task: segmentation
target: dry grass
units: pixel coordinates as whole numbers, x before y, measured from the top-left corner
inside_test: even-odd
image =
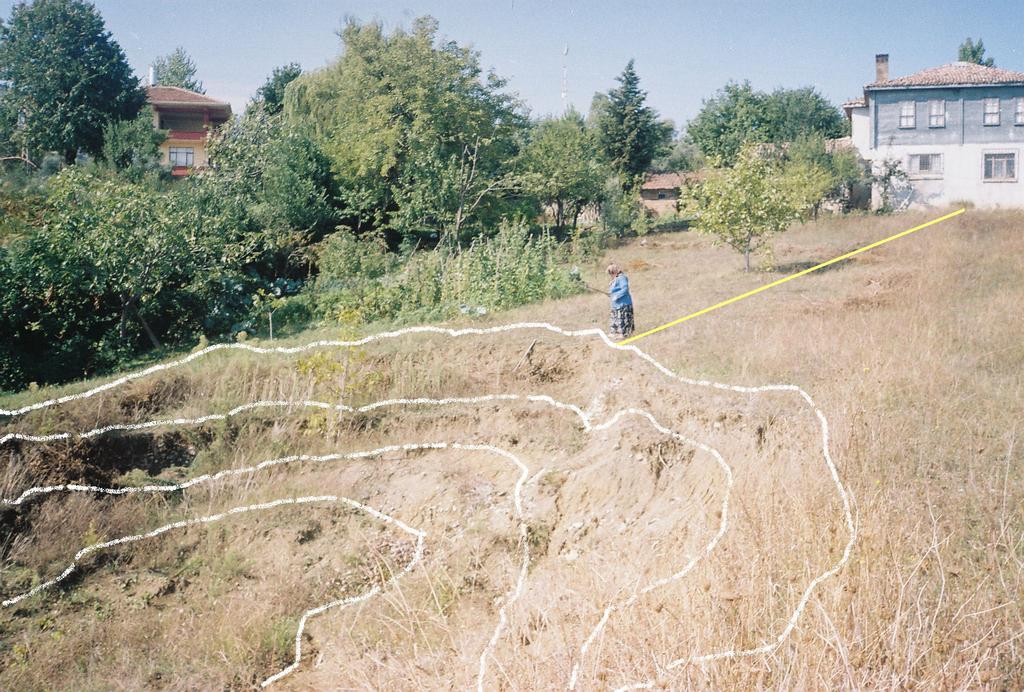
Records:
[[[542,393],[608,413],[624,406],[649,407],[663,422],[718,447],[736,472],[729,532],[711,557],[686,577],[613,616],[582,665],[582,688],[606,688],[648,678],[670,688],[839,687],[1020,688],[1024,683],[1024,491],[1019,434],[1024,406],[1024,281],[1024,214],[972,213],[637,343],[679,373],[738,384],[795,383],[810,391],[831,421],[833,454],[854,501],[860,535],[851,562],[816,592],[792,636],[771,654],[663,671],[673,658],[767,642],[781,630],[807,582],[838,559],[847,538],[839,503],[820,457],[815,420],[791,395],[751,397],[671,384],[635,360],[589,343],[530,333],[468,339],[410,338],[324,357],[255,359],[226,354],[95,399],[29,415],[8,428],[51,431],[216,411],[256,398],[367,401],[390,396],[449,396],[503,392]],[[533,470],[550,469],[526,494],[533,562],[526,588],[489,665],[488,688],[563,688],[581,644],[607,604],[679,566],[718,530],[722,474],[707,455],[670,443],[635,420],[591,437],[569,416],[533,405],[505,404],[449,409],[382,410],[354,417],[298,410],[279,417],[259,413],[176,433],[101,438],[92,444],[21,445],[6,451],[3,494],[67,473],[135,484],[150,476],[169,481],[289,454],[345,451],[401,441],[450,440],[489,442],[515,451]],[[356,513],[328,505],[284,508],[179,532],[93,558],[73,583],[0,612],[1,688],[250,688],[288,663],[297,616],[308,607],[380,584],[410,558],[408,537]],[[436,451],[339,464],[299,465],[160,497],[50,497],[0,515],[6,527],[0,590],[6,597],[59,572],[80,545],[275,497],[329,492],[353,497],[429,531],[424,565],[373,602],[310,620],[303,663],[282,688],[444,688],[473,686],[478,660],[518,566],[510,490],[518,471],[488,455]],[[766,282],[778,274],[742,274],[740,257],[686,233],[654,236],[609,254],[629,269],[641,331]],[[833,218],[792,230],[776,242],[776,263],[790,272],[917,224],[923,216]],[[605,299],[591,295],[494,316],[493,323],[544,320],[567,327],[605,326]],[[19,403],[53,395],[19,394]]]

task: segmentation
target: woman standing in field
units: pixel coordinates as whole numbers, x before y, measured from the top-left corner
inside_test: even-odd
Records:
[[[611,300],[610,325],[610,333],[613,338],[625,339],[632,335],[634,328],[633,304],[629,289],[628,279],[617,264],[613,263],[606,268],[608,273],[612,278],[608,294]]]

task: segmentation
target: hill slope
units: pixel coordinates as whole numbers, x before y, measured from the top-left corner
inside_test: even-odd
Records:
[[[679,658],[758,647],[780,636],[810,582],[840,560],[849,539],[842,503],[821,454],[819,422],[793,392],[750,394],[674,382],[634,355],[611,350],[596,339],[528,329],[477,336],[411,335],[360,346],[272,356],[219,352],[102,394],[12,419],[2,430],[47,434],[224,412],[253,400],[359,405],[386,399],[502,396],[486,401],[389,405],[356,412],[297,405],[243,411],[220,420],[42,442],[13,441],[4,446],[3,498],[13,498],[31,485],[76,481],[111,487],[186,483],[208,474],[301,454],[341,458],[299,459],[170,492],[120,495],[56,491],[4,510],[2,594],[7,599],[59,575],[83,546],[281,498],[348,498],[373,511],[327,499],[244,512],[88,554],[66,581],[0,611],[4,687],[197,687],[250,688],[290,665],[301,613],[326,603],[354,599],[307,620],[300,665],[275,684],[285,688],[556,687],[568,684],[576,666],[582,689],[613,687],[646,681],[669,686],[1020,685],[1024,525],[1019,445],[1024,353],[1019,314],[1024,292],[1024,216],[974,212],[637,343],[666,366],[689,377],[746,385],[793,383],[809,391],[831,424],[831,451],[854,502],[859,537],[849,564],[815,589],[793,633],[772,653],[665,668]],[[742,274],[738,257],[689,233],[650,237],[610,253],[630,274],[641,330],[775,279],[775,275]],[[835,219],[793,230],[776,242],[778,268],[788,273],[925,220],[904,217]],[[605,298],[585,296],[496,316],[487,324],[545,321],[567,328],[605,327]],[[55,396],[41,390],[0,403],[9,409]],[[667,435],[640,415],[615,413],[640,408],[682,437]],[[344,455],[409,442],[435,447]],[[372,511],[426,533],[421,556],[415,536]],[[733,481],[709,451],[686,440],[711,446],[727,461]],[[579,414],[531,394],[578,406]],[[595,635],[608,605],[618,606]]]

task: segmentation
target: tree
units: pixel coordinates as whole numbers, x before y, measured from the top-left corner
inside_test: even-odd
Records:
[[[969,37],[959,46],[958,55],[958,60],[964,62],[968,62],[990,67],[994,67],[994,60],[990,57],[986,58],[983,41],[980,37],[976,43]]]
[[[436,21],[425,16],[415,21],[410,33],[400,29],[387,36],[380,23],[360,24],[351,19],[341,32],[344,54],[334,65],[300,76],[287,88],[285,112],[290,120],[307,124],[332,163],[350,224],[359,232],[377,227],[410,244],[435,238],[454,244],[482,229],[495,226],[499,217],[509,209],[517,183],[508,165],[518,153],[518,141],[527,121],[516,98],[504,93],[506,82],[492,73],[483,75],[477,53],[452,41],[438,42]]]
[[[744,143],[750,141],[768,141],[766,108],[766,97],[763,93],[754,91],[749,82],[745,81],[740,84],[729,82],[713,98],[704,100],[701,112],[687,125],[687,136],[701,151],[706,156],[717,160],[721,165],[732,165]]]
[[[588,129],[582,116],[574,110],[570,110],[560,118],[543,120],[534,127],[521,159],[525,189],[542,203],[554,211],[556,229],[561,233],[569,222],[575,229],[579,215],[587,205],[598,202],[602,198],[608,171],[601,164],[595,134]]]
[[[132,120],[109,122],[104,129],[101,157],[109,167],[121,173],[134,182],[139,182],[147,172],[160,170],[161,157],[159,147],[165,138],[165,133],[154,129],[152,108],[146,107]]]
[[[34,155],[48,151],[58,151],[68,164],[73,163],[80,150],[95,155],[101,152],[104,126],[108,121],[133,119],[145,103],[145,96],[120,47],[105,28],[102,18],[92,5],[81,0],[37,0],[31,4],[16,4],[6,25],[0,25],[0,80],[11,84],[4,98],[8,107],[21,114],[23,123],[13,136]]]
[[[763,155],[758,146],[749,143],[743,146],[733,166],[716,170],[702,182],[685,190],[685,202],[691,211],[697,212],[696,229],[711,236],[744,255],[745,272],[750,270],[750,254],[765,246],[770,237],[783,231],[800,216],[801,209],[788,187],[777,159]]]
[[[703,156],[699,148],[684,136],[679,136],[673,141],[669,151],[651,162],[651,169],[660,172],[682,172],[696,170],[703,166]]]
[[[850,199],[854,185],[866,181],[867,175],[856,151],[851,148],[839,148],[830,150],[821,134],[801,135],[785,149],[785,178],[799,206],[811,210],[816,219],[822,200],[829,199],[837,200],[845,205]]]
[[[598,124],[600,143],[609,162],[622,176],[624,184],[628,185],[646,172],[653,159],[666,151],[673,135],[671,124],[658,120],[656,111],[645,105],[646,94],[639,86],[639,78],[634,68],[634,61],[630,60],[623,72],[617,79],[620,86],[609,91],[607,105],[603,107]]]
[[[170,54],[158,57],[154,62],[153,66],[157,84],[163,86],[172,86],[187,89],[201,94],[205,94],[202,82],[196,78],[198,70],[196,64],[185,50],[179,46]]]
[[[687,136],[706,156],[715,158],[725,165],[732,165],[744,143],[753,142],[780,144],[791,142],[802,136],[816,134],[829,139],[846,135],[848,126],[840,112],[811,87],[790,90],[778,89],[770,94],[755,91],[747,81],[741,84],[729,83],[713,98],[705,101],[701,111],[687,126]]]
[[[286,122],[282,114],[268,114],[258,102],[250,107],[243,116],[226,124],[210,144],[210,156],[216,163],[214,169],[195,180],[194,186],[227,216],[235,227],[248,237],[254,252],[262,256],[267,266],[261,268],[277,275],[286,273],[293,253],[299,248],[321,239],[335,229],[339,221],[337,206],[338,189],[330,169],[330,162],[302,125]]]
[[[275,68],[272,74],[260,88],[257,93],[255,101],[262,104],[265,111],[270,114],[275,114],[281,112],[284,106],[285,90],[288,84],[301,75],[302,71],[300,64],[292,62],[282,67]]]
[[[825,138],[835,138],[844,136],[849,134],[847,121],[840,111],[812,87],[804,87],[796,89],[777,89],[765,97],[766,141],[776,143],[792,142],[802,136],[815,135]]]

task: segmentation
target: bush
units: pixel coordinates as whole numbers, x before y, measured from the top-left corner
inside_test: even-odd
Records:
[[[320,275],[306,294],[315,316],[333,320],[339,315],[357,313],[362,321],[385,320],[417,320],[452,317],[461,313],[481,314],[547,299],[568,296],[584,290],[581,281],[566,268],[567,250],[547,233],[534,237],[524,224],[504,224],[493,238],[478,238],[466,249],[459,252],[436,251],[414,255],[400,265],[386,251],[379,239],[359,239],[342,231],[320,245]]]

